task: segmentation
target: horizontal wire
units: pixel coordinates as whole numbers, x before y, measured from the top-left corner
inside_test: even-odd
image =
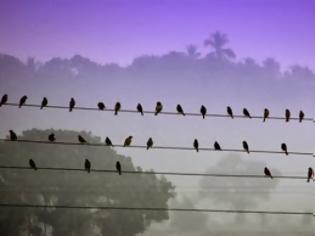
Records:
[[[96,107],[84,107],[76,106],[72,109],[74,110],[95,111],[110,112],[114,112],[115,110],[114,109],[106,108],[102,110]],[[232,118],[227,114],[211,113],[207,113],[204,117],[225,118]],[[46,108],[51,109],[63,109],[68,110],[70,106],[48,105],[43,108],[46,109]],[[161,115],[173,115],[182,116],[182,114],[177,112],[167,112],[163,111],[158,114]],[[126,109],[122,109],[117,112],[120,113],[140,113],[136,110]],[[266,119],[269,120],[286,120],[286,118],[285,117],[275,116],[271,116]],[[39,108],[42,106],[38,104],[25,104],[21,107],[30,107]],[[202,113],[185,113],[186,116],[198,116],[202,117]],[[6,103],[1,106],[12,106],[19,107],[19,103]],[[235,115],[232,117],[236,118],[240,118],[249,119],[249,118],[243,115]],[[304,118],[303,121],[315,122],[314,118],[311,118],[307,117],[309,118]],[[262,119],[265,117],[261,116],[251,116],[252,119]],[[144,114],[155,114],[155,111],[143,111]],[[290,120],[294,120],[298,121],[300,119],[297,117],[291,117]]]
[[[159,211],[188,212],[221,213],[227,213],[250,214],[263,214],[286,215],[309,215],[311,216],[315,213],[311,212],[306,212],[284,211],[270,211],[248,210],[239,210],[217,209],[195,208],[174,208],[152,207],[149,208],[145,207],[125,207],[103,206],[92,206],[58,205],[50,205],[28,204],[18,204],[0,203],[0,207],[21,208],[31,208],[66,209],[71,209],[94,210],[126,210],[133,211]]]
[[[9,139],[0,139],[0,142],[10,142],[31,143],[42,144],[57,145],[82,146],[103,147],[109,147],[108,145],[101,143],[86,143],[72,142],[54,141],[54,142],[38,140],[33,140],[19,139],[14,141]],[[174,150],[178,150],[195,151],[195,148],[191,147],[175,146],[153,146],[149,148],[152,149]],[[205,148],[201,147],[200,146],[199,151],[204,151],[225,152],[238,152],[246,153],[248,152],[243,149],[232,149],[222,148],[221,150],[217,150],[213,148]],[[282,151],[260,150],[249,150],[250,153],[255,153],[276,154],[284,154],[286,153]],[[134,145],[126,146],[118,144],[113,144],[112,147],[127,148],[134,148],[147,149],[147,146],[143,145]],[[289,152],[288,150],[288,154],[295,155],[313,156],[314,158],[314,153],[310,152]]]
[[[270,180],[270,177],[266,177],[265,175],[258,175],[250,174],[252,175],[246,174],[248,175],[240,174],[229,174],[207,173],[200,173],[178,172],[173,172],[151,171],[138,171],[122,170],[123,175],[124,174],[157,175],[162,175],[185,176],[197,176],[214,177],[237,178],[269,178]],[[37,167],[37,170],[56,171],[65,171],[88,172],[83,168],[72,168],[50,167]],[[9,169],[26,170],[30,170],[34,171],[32,168],[23,166],[8,166],[0,165],[0,169]],[[273,176],[273,178],[278,179],[296,179],[305,180],[308,178],[305,176]],[[101,173],[115,173],[116,175],[117,171],[116,170],[104,169],[95,169],[91,168],[90,172]]]

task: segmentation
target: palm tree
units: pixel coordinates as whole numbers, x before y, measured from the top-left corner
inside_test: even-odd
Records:
[[[232,49],[228,48],[224,48],[224,46],[228,43],[228,39],[227,35],[218,31],[214,32],[216,33],[211,34],[209,38],[204,41],[204,45],[206,46],[210,46],[214,48],[214,52],[210,53],[210,55],[212,55],[219,59],[234,59],[236,56]]]

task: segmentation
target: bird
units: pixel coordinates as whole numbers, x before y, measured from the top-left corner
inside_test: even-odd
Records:
[[[143,110],[143,108],[141,104],[139,103],[138,102],[136,109],[137,107],[137,111],[143,116],[144,115]]]
[[[150,137],[147,142],[147,150],[153,146],[153,139]]]
[[[0,103],[0,107],[5,104],[7,103],[8,99],[8,95],[6,94],[4,94],[1,99]]]
[[[267,118],[268,118],[270,113],[268,109],[266,107],[264,110],[264,115],[263,122],[265,122]]]
[[[217,150],[221,150],[220,144],[216,141],[215,141],[214,145],[214,149]]]
[[[198,153],[199,151],[199,144],[197,139],[194,139],[193,146]]]
[[[90,173],[91,167],[91,162],[87,159],[85,159],[85,170],[89,173]]]
[[[303,120],[305,115],[303,111],[301,110],[299,113],[299,122],[303,122],[301,121]]]
[[[54,142],[56,140],[55,135],[56,134],[52,133],[48,136],[48,140],[51,142]]]
[[[122,170],[121,165],[119,161],[117,161],[116,164],[116,169],[119,175],[123,174],[122,173]]]
[[[233,119],[234,117],[232,109],[230,106],[227,106],[227,112],[229,116]]]
[[[285,116],[286,122],[289,122],[291,114],[289,109],[286,109],[285,112]]]
[[[12,141],[16,141],[17,139],[17,135],[16,134],[13,130],[9,130],[10,136],[10,140]]]
[[[105,108],[105,104],[102,102],[98,102],[98,104],[97,105],[99,110],[104,110]]]
[[[183,115],[184,117],[185,115],[184,111],[181,105],[179,104],[177,104],[176,109],[178,113]]]
[[[159,101],[156,103],[155,114],[155,115],[159,115],[157,114],[160,113],[162,111],[163,107],[162,103]]]
[[[282,151],[284,151],[286,155],[288,155],[287,146],[285,143],[282,143],[281,146]]]
[[[202,115],[203,119],[205,119],[205,116],[207,112],[207,108],[203,105],[201,105],[200,112]]]
[[[84,144],[88,142],[80,135],[78,135],[78,141],[82,144]]]
[[[248,154],[250,153],[248,143],[245,141],[242,142],[243,148]]]
[[[114,109],[114,114],[117,115],[118,115],[118,111],[121,109],[121,103],[120,102],[116,102]]]
[[[307,182],[310,182],[310,179],[313,179],[314,181],[314,172],[312,168],[310,166],[308,169]]]
[[[273,178],[273,177],[270,171],[266,166],[264,169],[264,172],[265,176],[270,177],[272,180]]]
[[[25,103],[28,97],[25,95],[21,97],[19,103],[19,108],[21,108]]]
[[[245,117],[252,118],[249,112],[246,108],[243,108],[243,114]]]
[[[32,169],[37,170],[36,164],[35,164],[34,160],[30,159],[29,160],[29,164]]]
[[[132,141],[133,136],[129,136],[125,139],[124,143],[124,147],[129,146],[130,146],[130,145]]]
[[[73,112],[72,111],[75,106],[75,101],[73,97],[70,99],[69,106],[69,112]]]
[[[40,109],[42,109],[48,105],[48,99],[45,97],[44,97],[41,103],[41,105]]]
[[[107,136],[105,139],[105,144],[108,146],[113,146],[112,142],[111,141]]]

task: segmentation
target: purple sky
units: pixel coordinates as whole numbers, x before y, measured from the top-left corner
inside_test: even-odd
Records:
[[[202,42],[212,32],[218,29],[227,34],[230,39],[230,45],[240,58],[250,56],[259,60],[272,55],[285,66],[295,63],[307,65],[315,70],[315,0],[236,0],[232,1],[226,0],[184,0],[180,1],[150,0],[102,0],[78,0],[74,1],[66,0],[0,0],[0,52],[14,55],[23,59],[34,55],[37,59],[46,60],[54,56],[69,57],[75,54],[80,54],[102,63],[109,62],[117,62],[123,64],[130,63],[134,57],[144,54],[162,54],[172,50],[184,50],[187,44],[192,43],[198,45],[201,51],[205,52]]]

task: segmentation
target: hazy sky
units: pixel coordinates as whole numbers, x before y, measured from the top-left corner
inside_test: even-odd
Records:
[[[184,0],[180,1],[148,0],[103,0],[74,0],[0,0],[0,52],[14,55],[24,59],[30,56],[45,60],[54,56],[69,57],[75,54],[81,54],[102,63],[109,62],[117,62],[123,64],[129,64],[134,57],[144,54],[161,54],[173,50],[184,50],[187,44],[194,43],[204,52],[203,41],[212,32],[218,29],[228,34],[230,41],[230,45],[240,57],[250,56],[259,60],[269,56],[273,56],[286,66],[295,63],[306,65],[315,68],[314,58],[315,46],[314,42],[315,36],[315,0],[233,0]]]

